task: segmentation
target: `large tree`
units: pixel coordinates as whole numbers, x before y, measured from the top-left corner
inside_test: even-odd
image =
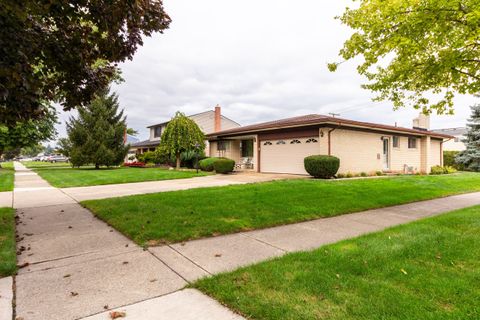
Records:
[[[14,124],[20,120],[38,118],[44,115],[42,101],[59,101],[66,111],[90,102],[96,92],[107,87],[111,79],[115,76],[118,63],[132,58],[138,47],[142,45],[142,35],[150,36],[154,32],[161,32],[169,26],[170,20],[163,7],[162,0],[123,0],[101,1],[75,0],[68,1],[60,0],[39,1],[35,0],[1,0],[0,5],[0,122]]]
[[[467,125],[467,132],[465,138],[462,142],[464,142],[466,146],[466,150],[462,151],[456,158],[456,162],[463,164],[467,169],[475,171],[480,171],[480,103],[475,105],[471,106],[472,114]]]
[[[339,54],[347,61],[359,56],[363,59],[356,69],[370,81],[362,87],[377,93],[375,100],[391,100],[396,108],[403,106],[412,106],[425,112],[453,113],[453,98],[456,93],[467,94],[475,94],[480,92],[480,0],[408,0],[396,1],[374,0],[361,0],[358,9],[347,9],[339,20],[356,31],[345,43]],[[333,72],[340,63],[330,63],[328,68]]]
[[[176,160],[176,168],[180,170],[181,160],[181,153],[188,151],[201,151],[205,149],[205,137],[202,131],[194,121],[180,112],[176,112],[175,116],[170,120],[161,136],[159,150],[160,153],[166,154],[171,156],[175,156]]]
[[[123,114],[123,110],[119,111],[118,96],[114,93],[110,94],[107,89],[98,94],[94,100],[86,106],[78,108],[78,118],[71,118],[67,124],[67,133],[71,144],[69,151],[70,160],[73,166],[80,166],[88,164],[94,164],[97,170],[101,166],[114,166],[122,163],[128,151],[129,146],[124,144],[124,135],[126,128],[126,118]]]
[[[57,114],[55,108],[49,105],[43,104],[42,106],[44,117],[38,119],[19,122],[13,125],[8,126],[4,124],[0,124],[0,158],[4,152],[14,150],[19,150],[23,148],[35,146],[41,142],[53,139],[56,135],[55,125],[57,122]]]

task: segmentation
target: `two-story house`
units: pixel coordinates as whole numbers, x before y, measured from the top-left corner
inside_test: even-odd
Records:
[[[223,130],[227,130],[240,127],[240,124],[226,117],[221,114],[221,108],[218,104],[214,110],[210,110],[189,116],[188,117],[194,121],[206,135]],[[154,151],[158,146],[160,142],[161,136],[169,121],[164,122],[148,126],[150,134],[149,139],[139,142],[131,144],[131,148],[129,154],[140,154],[149,151]],[[206,154],[209,154],[209,148],[207,142]]]

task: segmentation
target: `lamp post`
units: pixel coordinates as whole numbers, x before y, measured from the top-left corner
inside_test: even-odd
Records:
[[[195,145],[195,154],[196,164],[195,163],[196,170],[197,175],[198,173],[198,161],[199,155],[198,153],[200,145],[197,142]]]

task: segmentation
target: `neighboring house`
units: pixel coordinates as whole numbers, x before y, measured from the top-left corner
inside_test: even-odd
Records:
[[[221,107],[217,105],[214,110],[211,110],[188,116],[191,119],[196,122],[205,135],[218,131],[241,127],[240,124],[226,117],[221,114]],[[169,121],[146,127],[150,129],[150,136],[148,140],[143,141],[131,144],[130,152],[140,154],[149,151],[154,151],[159,144],[161,136]],[[209,151],[207,144],[206,152],[208,155]]]
[[[443,165],[442,146],[444,140],[454,138],[449,135],[428,131],[429,121],[428,116],[421,115],[415,119],[413,129],[350,120],[313,114],[235,128],[213,133],[207,136],[210,142],[210,156],[222,156],[230,158],[245,167],[258,172],[277,173],[306,174],[304,167],[304,160],[305,156],[320,154],[336,156],[340,158],[340,173],[358,173],[363,172],[372,173],[377,171],[406,173],[411,172],[430,172],[430,168],[435,165]]]
[[[444,142],[443,146],[445,151],[462,151],[466,149],[466,148],[465,144],[461,141],[465,138],[465,134],[467,133],[467,128],[465,127],[458,127],[454,128],[449,128],[432,130],[433,132],[450,135],[453,136],[453,139],[450,139]]]

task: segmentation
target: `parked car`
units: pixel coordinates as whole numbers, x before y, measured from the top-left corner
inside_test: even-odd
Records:
[[[47,161],[52,163],[61,162],[67,162],[70,160],[66,157],[61,155],[55,155],[48,157]]]

